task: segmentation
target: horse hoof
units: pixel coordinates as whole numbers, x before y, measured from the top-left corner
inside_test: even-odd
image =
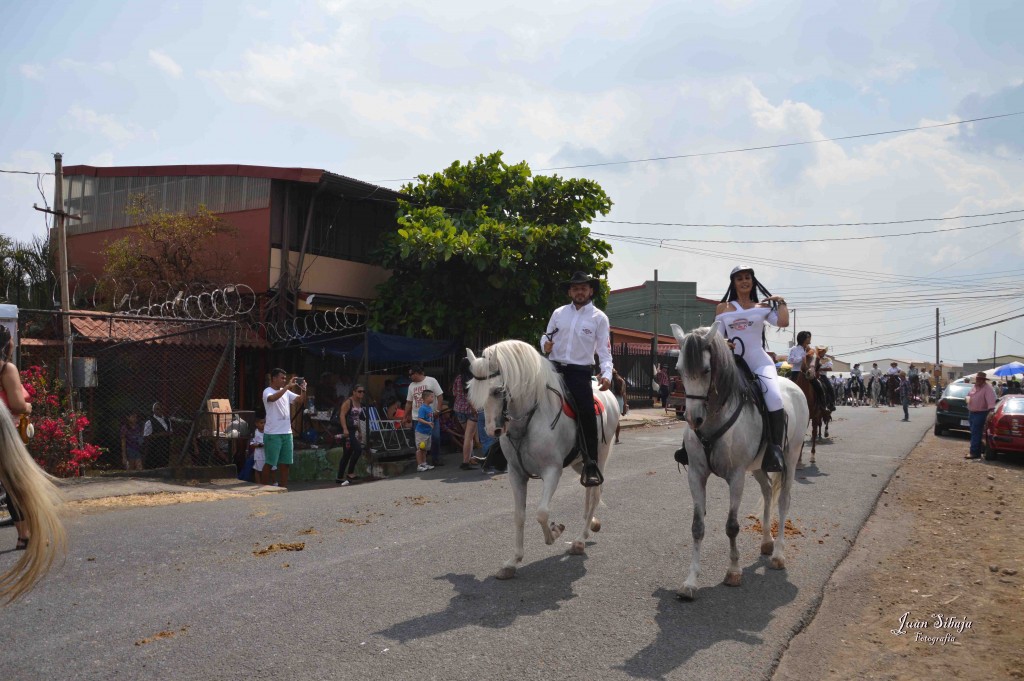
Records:
[[[694,587],[683,586],[683,588],[677,591],[677,598],[680,600],[690,602],[695,600],[696,590]]]
[[[512,567],[503,567],[496,573],[495,577],[499,580],[506,580],[510,579],[514,577],[516,572],[516,568]]]
[[[734,587],[740,586],[742,583],[742,573],[738,572],[734,573],[728,573],[723,581],[724,585]]]
[[[558,524],[554,522],[550,522],[549,527],[552,537],[552,541],[547,543],[551,543],[561,535],[565,528],[564,524]]]
[[[761,544],[761,555],[771,555],[774,550],[774,541],[766,541]]]
[[[594,532],[600,532],[601,528],[601,522],[595,518],[591,523],[591,530]]]
[[[573,542],[567,552],[571,555],[585,555],[585,545],[581,542]]]
[[[785,569],[785,561],[781,558],[775,557],[770,560],[769,564],[772,569],[780,570]]]

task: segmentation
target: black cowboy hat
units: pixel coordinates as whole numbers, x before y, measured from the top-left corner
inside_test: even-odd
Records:
[[[600,281],[598,278],[590,276],[590,275],[582,271],[575,271],[570,280],[562,282],[563,287],[567,288],[577,284],[590,284],[594,289],[598,286]]]

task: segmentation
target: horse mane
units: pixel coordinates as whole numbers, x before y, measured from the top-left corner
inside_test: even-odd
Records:
[[[488,360],[485,369],[477,370],[474,366],[474,373],[479,376],[481,371],[486,370],[488,375],[495,369],[500,372],[500,377],[494,377],[502,382],[510,401],[517,401],[523,403],[534,403],[540,401],[549,386],[560,386],[560,378],[550,362],[545,358],[530,344],[517,340],[505,340],[484,349],[481,358]],[[486,401],[487,395],[484,381],[475,378],[470,385],[470,401],[480,409]]]
[[[716,382],[720,387],[718,393],[729,394],[742,389],[742,380],[732,351],[723,337],[717,333],[711,333],[711,327],[701,327],[694,330],[684,338],[680,351],[683,361],[683,370],[688,372],[690,378],[699,378],[699,373],[703,371],[703,353],[706,348],[709,352],[711,364]]]

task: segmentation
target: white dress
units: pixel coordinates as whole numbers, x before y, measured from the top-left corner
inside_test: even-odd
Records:
[[[733,309],[716,315],[716,321],[721,321],[723,325],[723,335],[735,344],[734,353],[742,356],[753,373],[759,376],[766,405],[769,411],[776,411],[783,408],[778,374],[773,361],[762,346],[762,334],[765,323],[777,324],[778,318],[777,313],[769,307],[754,307],[745,311],[735,301],[731,303]]]

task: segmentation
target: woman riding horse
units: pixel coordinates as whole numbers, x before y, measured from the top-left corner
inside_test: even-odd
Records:
[[[716,309],[716,321],[722,321],[723,332],[735,354],[741,356],[760,383],[769,418],[770,441],[762,461],[762,469],[766,472],[782,472],[784,463],[782,446],[786,428],[782,399],[778,383],[780,379],[772,359],[766,352],[765,322],[784,329],[790,323],[787,303],[781,296],[773,295],[756,279],[753,268],[741,265],[734,268],[730,275],[730,285]],[[765,300],[759,302],[758,292],[765,296]]]
[[[802,331],[797,334],[797,344],[791,348],[787,360],[793,369],[790,375],[790,379],[796,382],[805,357],[811,345],[812,334],[808,331]],[[834,400],[829,400],[827,391],[822,378],[818,377],[811,382],[817,398],[817,403],[834,412]]]

